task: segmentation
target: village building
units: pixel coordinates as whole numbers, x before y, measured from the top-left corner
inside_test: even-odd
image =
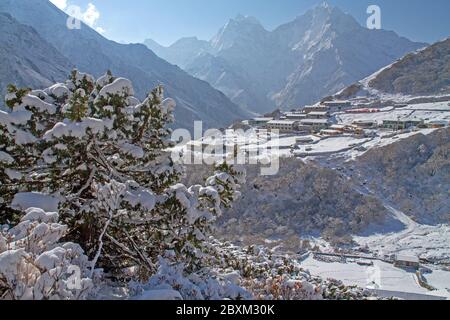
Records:
[[[300,137],[296,138],[296,145],[308,145],[314,142],[314,139],[310,136],[302,136],[304,137]]]
[[[413,119],[399,119],[397,120],[383,120],[383,127],[389,129],[396,131],[400,130],[404,130],[412,127],[416,127],[423,124],[424,122],[423,120]]]
[[[330,124],[328,119],[306,119],[300,121],[299,130],[319,131],[323,129],[327,129],[328,128]]]
[[[332,130],[334,130],[342,132],[342,133],[345,132],[346,126],[347,125],[335,124],[333,125],[331,125],[330,128]]]
[[[261,117],[263,118],[256,118],[249,120],[248,119],[248,124],[253,127],[258,127],[263,128],[267,127],[267,124],[268,122],[273,120],[273,118],[265,117]]]
[[[304,113],[308,114],[312,112],[329,112],[329,108],[323,105],[315,105],[311,106],[305,106],[303,110],[304,112]]]
[[[370,129],[371,128],[377,127],[377,122],[372,120],[354,120],[352,124],[360,128]]]
[[[297,131],[298,129],[298,121],[290,120],[272,120],[267,123],[267,128],[270,130],[278,130],[281,132],[290,132]]]
[[[327,111],[314,111],[307,114],[307,119],[326,119],[330,117],[330,113]]]
[[[409,268],[418,269],[420,266],[420,261],[418,257],[412,256],[397,255],[396,257],[395,255],[394,265],[395,267],[402,268]]]
[[[338,112],[352,107],[352,105],[350,101],[339,101],[335,100],[337,101],[331,101],[323,102],[323,105],[328,108],[329,111],[332,112]]]
[[[363,97],[357,97],[350,100],[353,101],[351,102],[358,104],[366,104],[370,102],[371,101],[367,98]]]
[[[444,120],[434,120],[436,121],[431,121],[427,123],[427,126],[430,128],[436,129],[439,128],[443,128],[449,125],[449,122]]]
[[[193,153],[199,153],[199,152],[210,155],[226,155],[226,154],[239,152],[240,146],[243,144],[236,141],[232,141],[224,137],[221,139],[216,139],[207,137],[201,140],[195,140],[188,142],[187,146],[187,150]]]

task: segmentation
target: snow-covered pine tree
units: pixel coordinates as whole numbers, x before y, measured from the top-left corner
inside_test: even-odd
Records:
[[[0,160],[2,164],[0,171],[2,194],[0,224],[13,224],[19,221],[21,215],[10,207],[20,192],[37,192],[55,197],[59,200],[59,221],[68,227],[64,240],[79,244],[90,258],[92,272],[99,266],[118,277],[126,267],[137,267],[139,277],[144,280],[156,272],[159,257],[164,256],[185,265],[186,271],[202,267],[209,258],[208,236],[211,225],[220,213],[223,206],[228,206],[240,194],[237,190],[246,173],[238,168],[222,164],[204,186],[187,187],[178,183],[184,169],[172,161],[167,150],[171,145],[169,138],[171,131],[167,126],[173,119],[174,100],[163,98],[163,87],[156,87],[142,103],[135,97],[131,82],[127,79],[113,77],[110,72],[96,80],[91,76],[74,70],[67,81],[42,90],[26,90],[10,87],[6,100],[11,112],[0,114]]]

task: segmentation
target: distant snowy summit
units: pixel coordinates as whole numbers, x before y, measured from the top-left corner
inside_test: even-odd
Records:
[[[192,75],[208,82],[214,87],[225,93],[231,100],[250,112],[263,113],[279,108],[288,110],[299,106],[316,102],[326,96],[332,94],[390,64],[407,53],[426,45],[421,43],[415,43],[399,36],[393,32],[381,30],[369,30],[361,25],[351,16],[325,2],[288,23],[282,25],[271,31],[266,30],[256,18],[242,15],[229,20],[210,41],[206,41],[195,38],[184,38],[167,47],[160,46],[152,40],[146,40],[145,44],[162,58],[181,67]]]

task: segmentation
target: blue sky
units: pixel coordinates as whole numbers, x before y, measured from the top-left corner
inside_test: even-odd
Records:
[[[281,24],[290,21],[310,8],[324,1],[321,0],[147,0],[51,0],[67,5],[79,5],[83,11],[87,9],[89,2],[93,4],[100,17],[92,19],[92,26],[102,31],[107,38],[121,42],[141,42],[147,38],[151,38],[165,45],[170,44],[182,37],[189,36],[197,36],[201,39],[210,39],[229,19],[239,14],[250,15],[258,18],[265,27],[270,30]],[[450,36],[450,0],[328,0],[330,4],[338,7],[354,16],[363,25],[368,17],[366,10],[368,6],[374,4],[380,6],[382,15],[382,29],[392,30],[415,41],[433,42]]]

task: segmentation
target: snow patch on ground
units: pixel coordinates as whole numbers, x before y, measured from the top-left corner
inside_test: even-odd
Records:
[[[374,266],[362,266],[355,263],[329,263],[315,260],[311,254],[307,259],[302,262],[301,266],[309,271],[312,275],[324,278],[331,278],[339,280],[348,286],[355,285],[364,288],[374,288],[383,290],[424,294],[430,294],[430,291],[420,286],[415,273],[395,267],[391,264],[379,261],[374,261]],[[441,272],[433,273],[426,277],[432,280],[445,278],[448,284],[450,277],[450,272]]]
[[[45,211],[50,212],[58,212],[59,200],[52,196],[46,195],[39,193],[35,193],[29,192],[31,193],[17,193],[14,198],[12,202],[11,207],[16,210],[22,210],[24,211],[30,208],[39,208]]]

